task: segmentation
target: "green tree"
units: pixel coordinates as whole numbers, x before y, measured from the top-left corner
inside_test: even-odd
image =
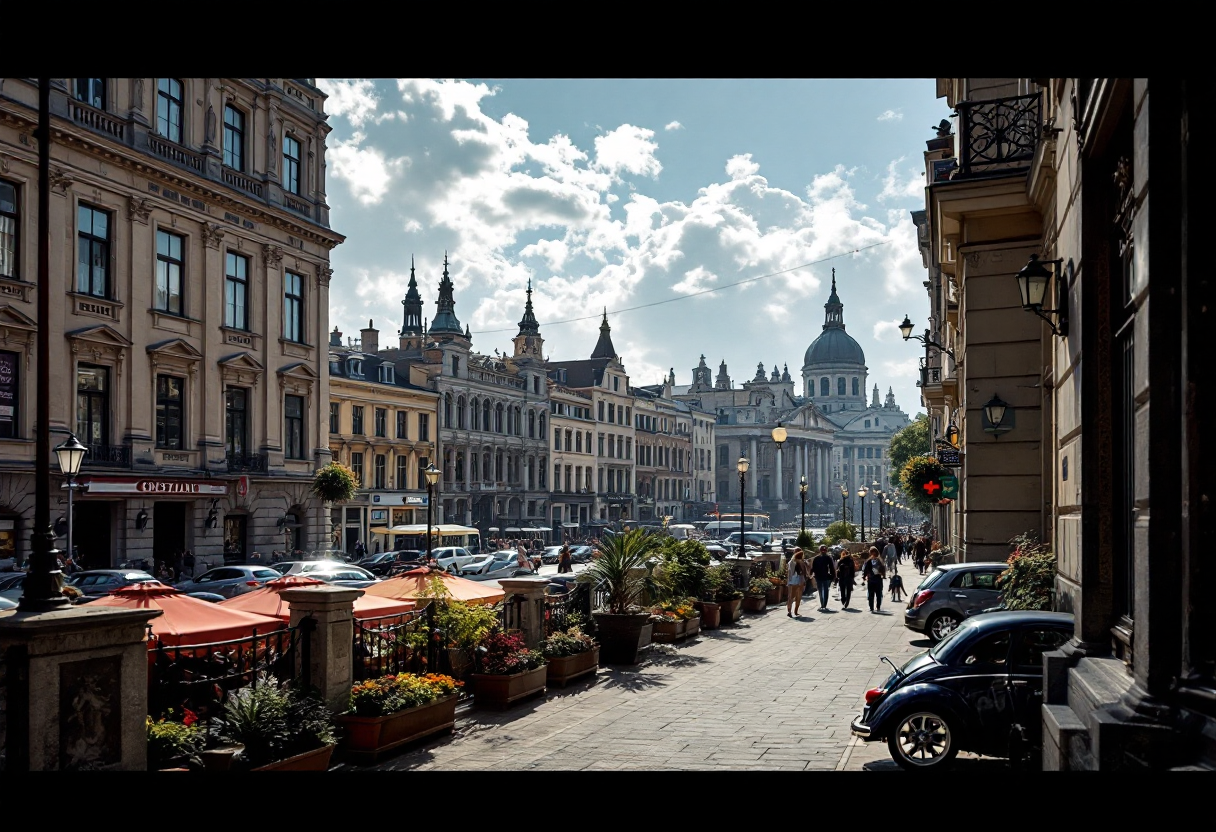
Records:
[[[902,471],[908,460],[917,455],[930,452],[929,421],[925,414],[919,413],[909,425],[894,434],[890,440],[889,451],[889,457],[892,471],[898,472]]]

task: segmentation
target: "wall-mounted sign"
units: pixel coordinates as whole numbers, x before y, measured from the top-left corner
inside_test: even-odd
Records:
[[[228,483],[223,481],[207,480],[137,478],[113,478],[91,477],[81,480],[88,494],[112,493],[121,494],[144,494],[158,496],[225,496],[228,492]]]
[[[956,449],[948,447],[943,448],[939,447],[937,451],[937,459],[943,465],[949,467],[961,467],[961,462],[960,451]]]

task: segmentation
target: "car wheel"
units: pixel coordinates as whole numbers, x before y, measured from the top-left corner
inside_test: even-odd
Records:
[[[949,765],[958,753],[956,734],[948,720],[936,713],[929,711],[908,711],[897,719],[895,731],[888,737],[888,747],[893,760],[905,770],[939,770]]]
[[[957,628],[961,622],[961,618],[957,613],[950,611],[944,611],[935,614],[926,624],[926,633],[932,643],[936,644]]]

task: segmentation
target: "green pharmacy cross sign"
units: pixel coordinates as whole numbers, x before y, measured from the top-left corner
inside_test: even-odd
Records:
[[[956,476],[952,475],[944,475],[940,477],[940,484],[942,488],[940,497],[944,499],[957,499],[958,493],[958,480]]]

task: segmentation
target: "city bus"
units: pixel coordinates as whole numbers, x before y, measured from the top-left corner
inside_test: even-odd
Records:
[[[715,538],[721,538],[733,531],[737,533],[740,529],[740,513],[728,513],[722,512],[714,519],[706,521],[698,521],[697,525],[708,535]],[[771,530],[769,515],[762,513],[747,513],[744,517],[743,526],[744,530],[766,531]]]
[[[382,548],[386,551],[411,550],[426,551],[427,524],[409,524],[389,527],[374,527],[370,529],[371,534],[383,536],[386,540]],[[480,531],[475,528],[451,524],[432,524],[433,548],[448,546],[461,546],[474,553],[481,552]]]

